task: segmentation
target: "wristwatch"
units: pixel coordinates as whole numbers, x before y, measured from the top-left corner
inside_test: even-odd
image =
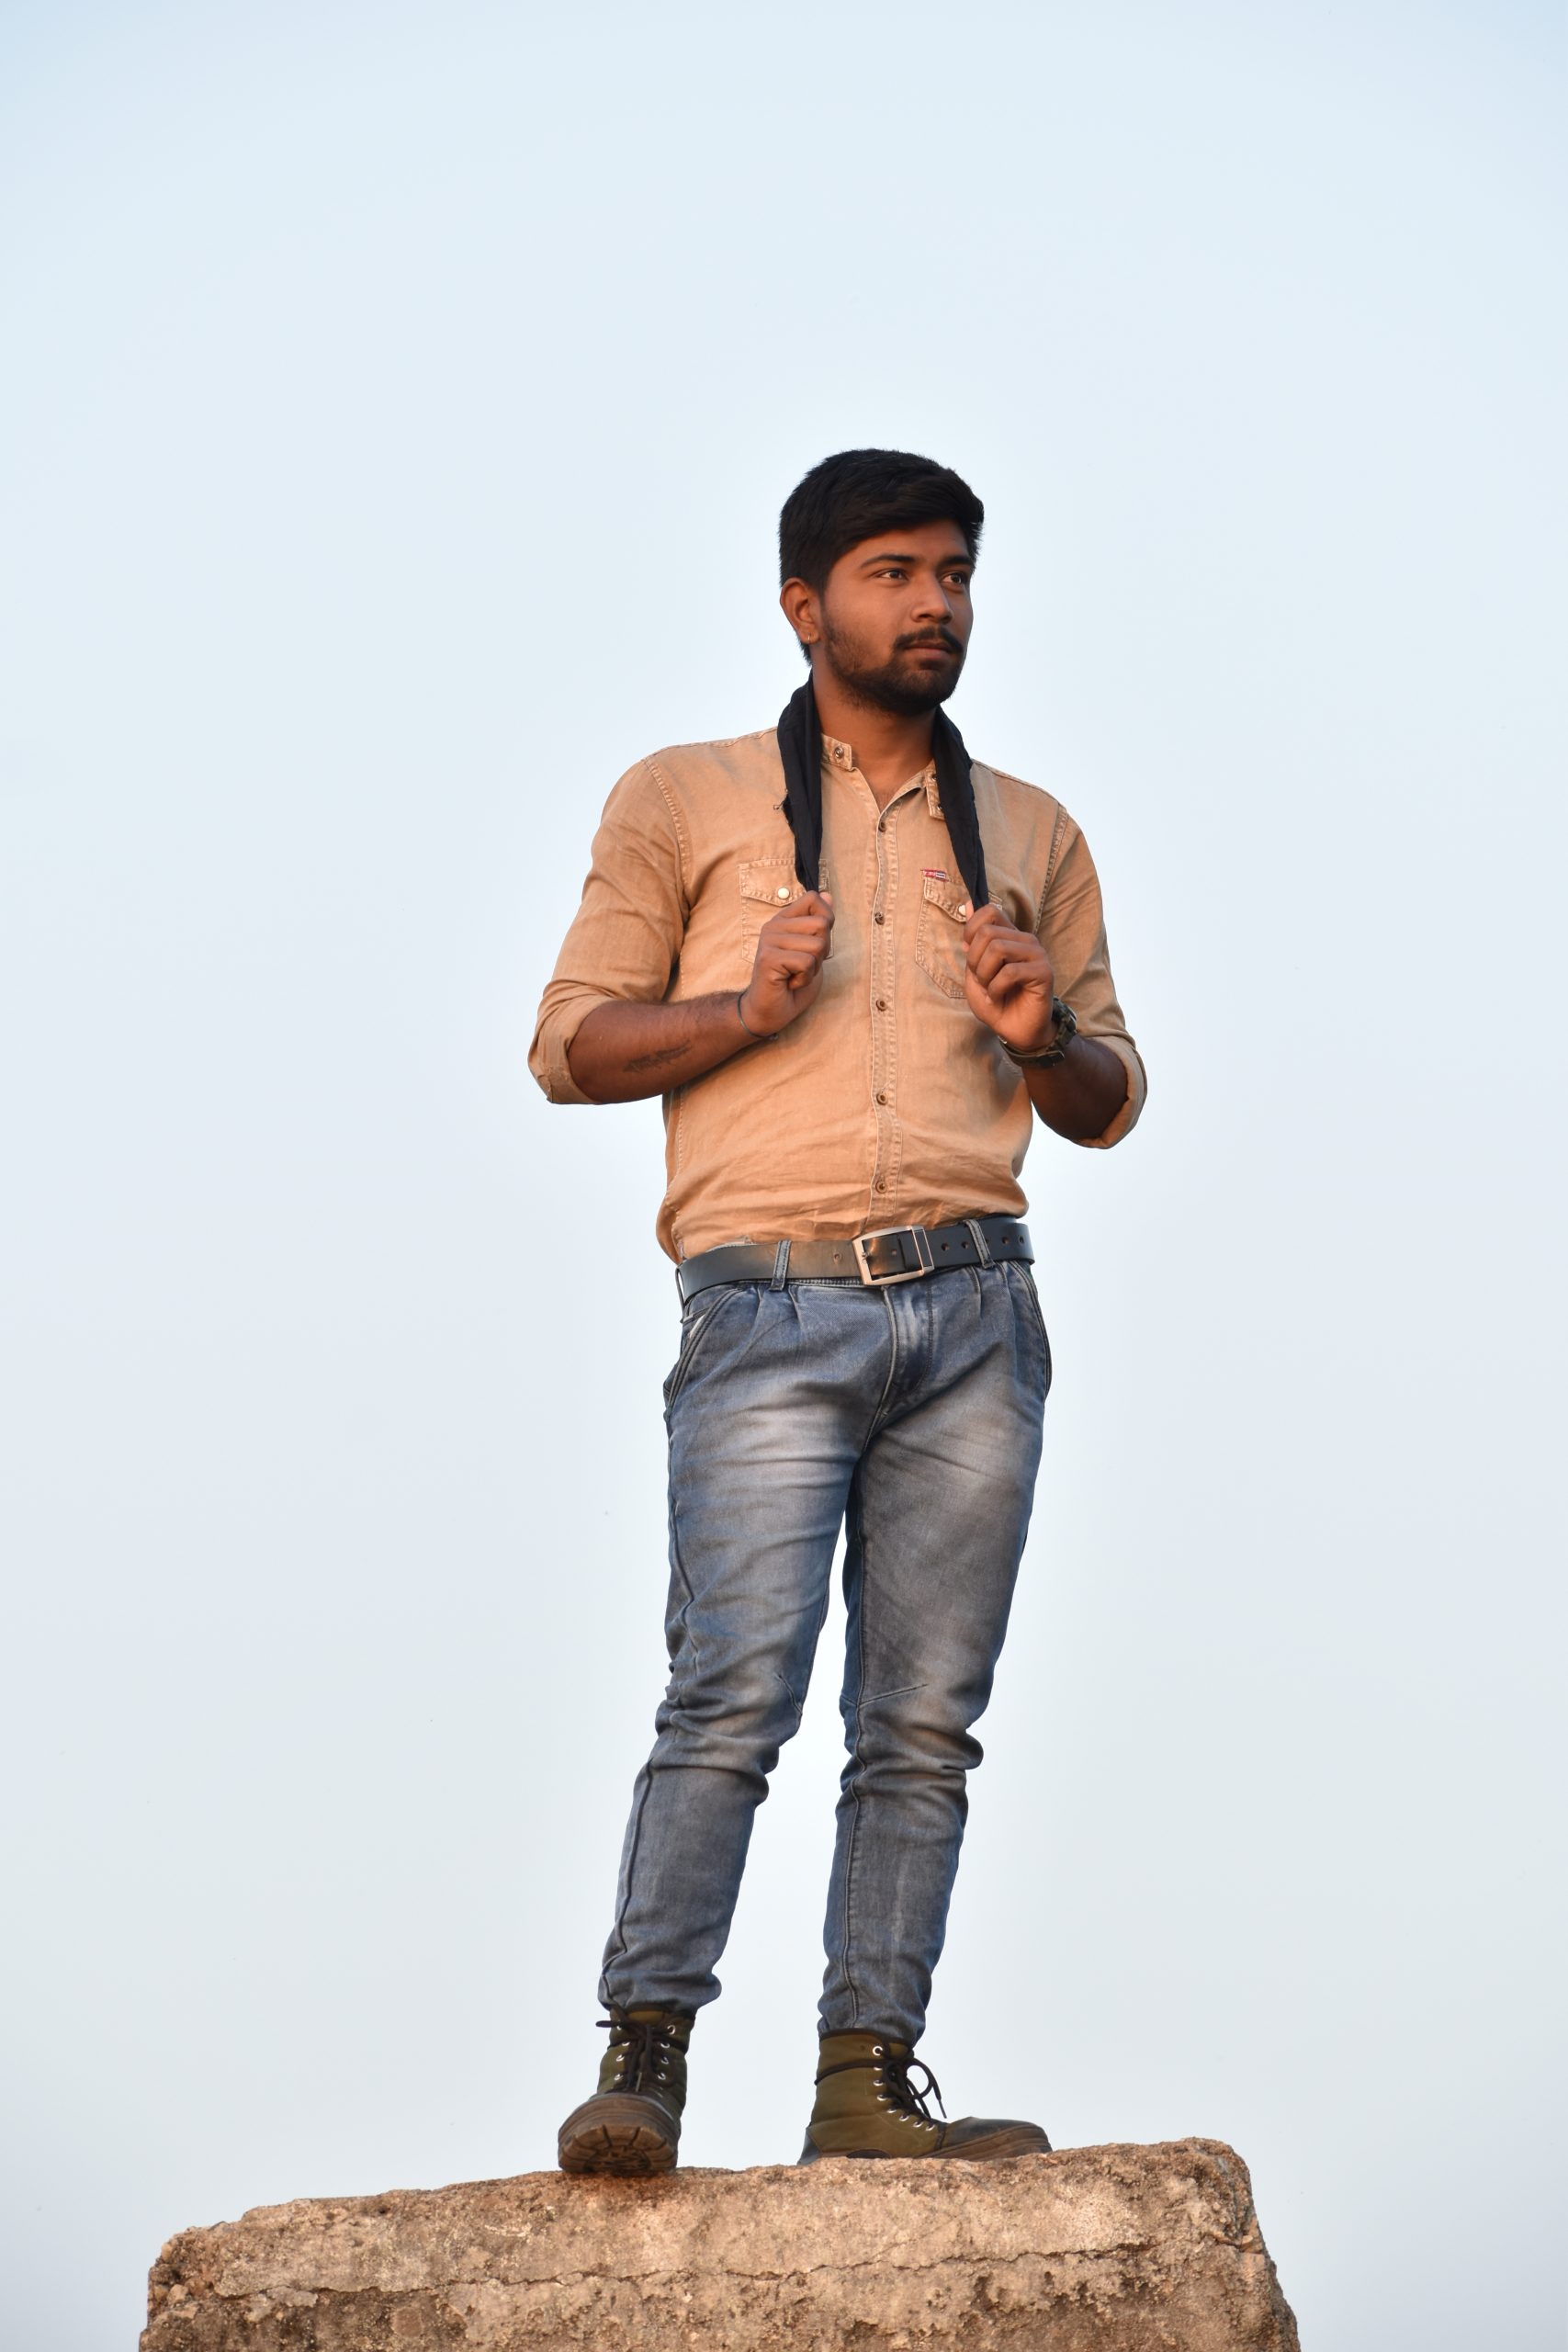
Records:
[[[1077,1024],[1072,1008],[1055,996],[1052,1001],[1052,1010],[1056,1024],[1054,1043],[1046,1047],[1027,1051],[1018,1050],[1003,1040],[1003,1050],[1009,1058],[1020,1067],[1051,1067],[1059,1065],[1066,1060],[1068,1041],[1077,1034]]]

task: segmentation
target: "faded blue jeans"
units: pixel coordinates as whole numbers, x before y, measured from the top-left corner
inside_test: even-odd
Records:
[[[828,1602],[836,1538],[846,1521],[847,1658],[840,1703],[847,1746],[827,1908],[821,2030],[869,2030],[913,2042],[922,2030],[966,1818],[966,1774],[982,1755],[972,1728],[987,1703],[1030,1516],[1051,1361],[1030,1270],[1010,1261],[874,1289],[831,1280],[723,1285],[699,1293],[684,1309],[681,1353],[665,1388],[670,1449],[670,1588],[666,1629],[671,1670],[651,1753],[637,1781],[600,1992],[606,2006],[656,2005],[691,2014],[714,1997],[756,1811],[783,1744],[797,1728]]]

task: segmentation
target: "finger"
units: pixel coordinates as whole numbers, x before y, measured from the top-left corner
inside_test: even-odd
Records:
[[[964,936],[966,944],[999,927],[1008,932],[1015,929],[1002,909],[991,901],[969,911],[965,924]]]
[[[776,974],[805,973],[819,969],[823,959],[821,956],[807,948],[790,948],[771,950],[765,963],[768,972]]]
[[[1013,957],[1031,957],[1043,959],[1044,950],[1036,936],[1010,925],[1003,928],[976,931],[973,938],[966,941],[966,950],[972,955],[987,952],[1004,952]]]
[[[779,912],[773,920],[785,920],[804,916],[814,918],[830,927],[834,920],[834,910],[830,898],[820,892],[805,892]]]
[[[982,983],[987,995],[998,1002],[1006,1001],[1021,993],[1030,992],[1032,986],[1030,974],[1018,965],[1002,966],[988,980]],[[1032,990],[1044,1001],[1044,991],[1036,988]]]
[[[800,950],[824,956],[829,946],[829,935],[825,928],[817,924],[793,926],[782,926],[777,930],[771,930],[759,940],[760,952],[766,954],[785,949]]]
[[[992,1001],[1000,1004],[1019,992],[1020,983],[1016,978],[1011,976],[1011,967],[1006,967],[987,978],[976,978],[976,983]]]
[[[966,955],[972,966],[986,960],[1002,957],[1012,960],[1040,953],[1037,944],[1016,933],[998,933],[992,932],[980,934],[966,944]]]
[[[1037,978],[1043,984],[1049,976],[1049,967],[1037,944],[1019,933],[1010,937],[995,938],[980,943],[969,950],[968,960],[976,976],[987,986],[1002,969],[1015,970],[1020,978]]]
[[[830,912],[825,910],[811,910],[802,901],[787,909],[781,910],[770,917],[763,927],[769,930],[798,927],[825,937],[831,931],[833,919]]]

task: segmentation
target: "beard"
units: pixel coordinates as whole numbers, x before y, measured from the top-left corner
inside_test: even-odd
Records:
[[[824,616],[824,650],[837,680],[859,702],[903,717],[919,717],[938,708],[954,691],[964,665],[964,650],[955,638],[945,632],[897,638],[890,660],[877,662],[859,640],[837,628]],[[903,657],[910,648],[938,644],[948,658],[942,669],[916,669]]]

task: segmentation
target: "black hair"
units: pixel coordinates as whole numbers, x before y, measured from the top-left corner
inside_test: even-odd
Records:
[[[797,577],[820,592],[834,563],[852,548],[886,529],[952,521],[963,532],[971,560],[976,559],[985,514],[981,501],[958,474],[925,458],[903,452],[872,448],[844,451],[825,458],[807,473],[788,496],[779,518],[780,583]]]

